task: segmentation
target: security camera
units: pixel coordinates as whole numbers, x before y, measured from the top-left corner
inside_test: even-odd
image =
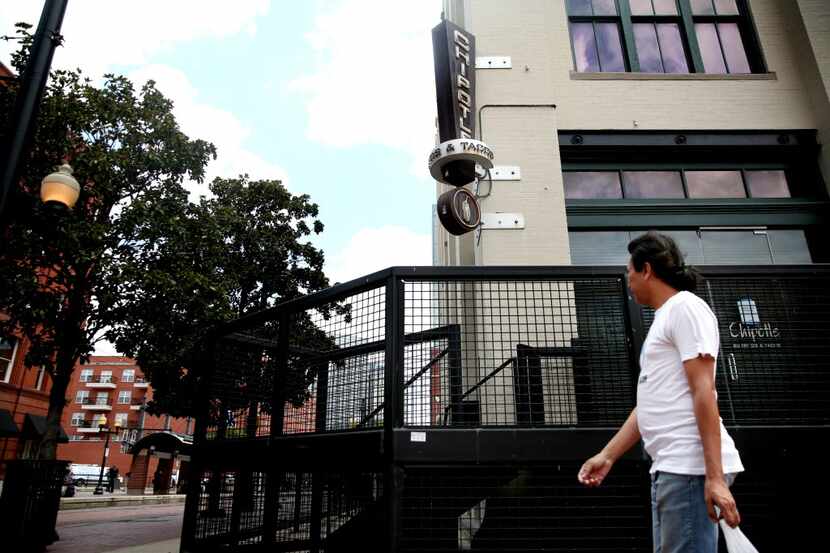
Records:
[[[429,157],[429,168],[431,176],[437,181],[457,187],[466,185],[475,181],[478,176],[476,171],[477,165],[484,170],[490,170],[493,166],[494,153],[488,146],[479,140],[463,138],[446,141],[436,146]]]

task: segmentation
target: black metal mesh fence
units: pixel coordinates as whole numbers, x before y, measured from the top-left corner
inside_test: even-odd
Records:
[[[649,485],[646,464],[628,461],[617,465],[611,478],[597,491],[576,484],[577,459],[592,453],[596,436],[621,424],[635,403],[636,356],[653,314],[630,303],[622,276],[610,269],[526,270],[519,275],[479,268],[474,271],[402,271],[273,310],[218,337],[211,345],[215,365],[204,389],[205,415],[193,458],[201,484],[188,501],[187,552],[269,547],[282,551],[388,551],[396,539],[401,551],[650,551]],[[720,322],[721,344],[717,377],[721,413],[727,425],[771,428],[778,440],[787,439],[793,427],[809,428],[809,446],[826,452],[827,438],[810,438],[830,423],[830,376],[826,335],[830,329],[830,272],[806,269],[799,271],[714,272],[697,293],[711,305]],[[788,486],[799,461],[756,463],[766,455],[756,449],[743,455],[748,472],[739,478],[734,491],[746,519],[744,529],[762,544],[783,544],[773,522],[787,517],[780,498],[793,505],[815,496],[812,489]],[[512,437],[499,442],[516,451],[494,452],[491,444],[481,465],[468,437],[485,428]],[[523,456],[544,433],[558,436],[549,458]],[[390,397],[400,410],[385,412]],[[406,449],[394,439],[408,434]]]
[[[575,477],[579,464],[569,463],[522,467],[496,466],[419,467],[407,469],[403,503],[401,551],[417,552],[500,551],[589,551],[594,552],[651,551],[649,487],[647,472],[641,464],[620,462],[601,488],[589,489],[578,484]]]
[[[627,338],[622,278],[611,277],[584,279],[419,281],[405,283],[404,316],[406,335],[404,357],[404,419],[406,426],[585,426],[614,425],[623,422],[634,404],[631,358]]]

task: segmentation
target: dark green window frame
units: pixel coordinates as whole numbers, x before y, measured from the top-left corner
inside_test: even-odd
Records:
[[[705,74],[704,64],[697,38],[695,23],[736,23],[739,30],[749,65],[752,73],[766,73],[767,68],[748,0],[736,0],[739,13],[735,15],[693,15],[690,0],[677,0],[678,15],[632,15],[629,0],[616,0],[617,16],[597,15],[568,15],[569,26],[574,23],[593,23],[595,28],[598,23],[618,23],[622,37],[622,50],[626,66],[626,72],[640,72],[640,64],[637,52],[634,31],[634,23],[677,23],[680,27],[680,32],[690,72]],[[573,62],[576,69],[576,56],[573,49],[573,36],[571,32],[570,38]],[[570,5],[566,0],[566,10]]]

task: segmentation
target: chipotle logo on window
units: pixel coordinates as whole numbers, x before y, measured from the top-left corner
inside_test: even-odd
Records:
[[[739,341],[733,344],[733,348],[742,349],[771,348],[780,348],[782,344],[778,341],[782,336],[780,329],[769,322],[762,323],[756,302],[750,298],[741,298],[738,302],[739,321],[730,322],[728,329],[730,337]]]

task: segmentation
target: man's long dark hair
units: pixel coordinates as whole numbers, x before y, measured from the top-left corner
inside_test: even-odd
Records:
[[[695,291],[701,279],[700,273],[693,267],[685,264],[684,257],[674,240],[670,237],[654,231],[650,231],[630,241],[627,248],[631,256],[632,265],[636,271],[642,272],[645,262],[649,263],[656,276],[673,288],[680,291]]]

